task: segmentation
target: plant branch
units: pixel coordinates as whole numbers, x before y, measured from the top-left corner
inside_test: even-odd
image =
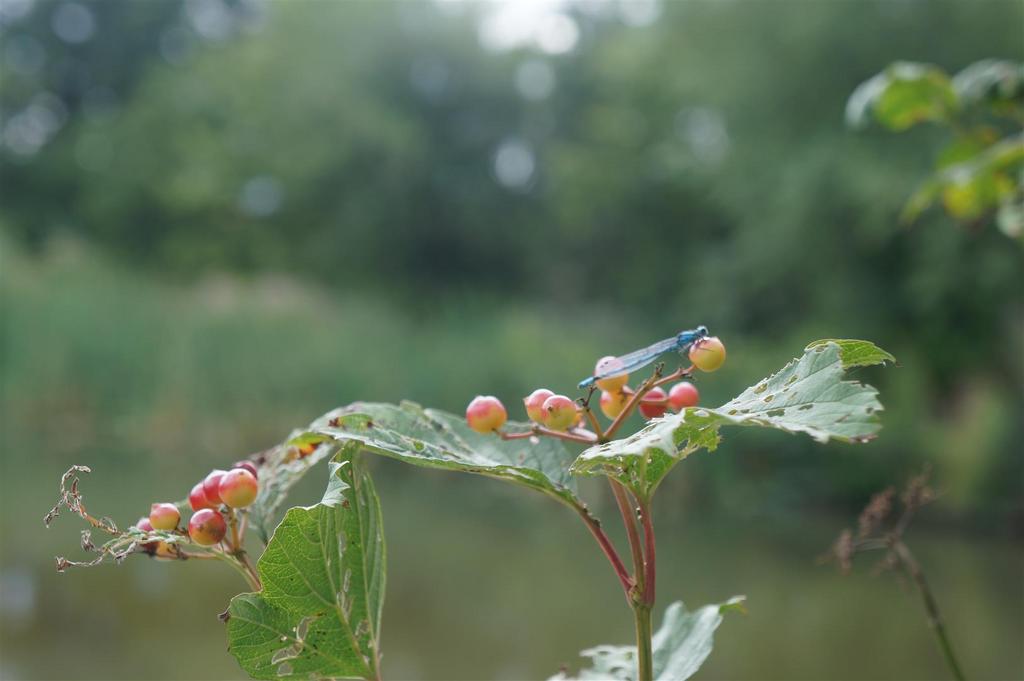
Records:
[[[645,561],[638,530],[636,516],[629,499],[628,494],[621,484],[609,476],[608,481],[620,511],[630,547],[634,566],[634,579],[637,593],[630,594],[632,603],[644,602],[645,588]]]
[[[206,560],[219,559],[218,555],[206,553],[192,553],[179,549],[178,550],[177,557],[183,560]]]
[[[246,552],[242,549],[237,555],[238,561],[245,569],[251,578],[251,583],[256,591],[262,590],[262,585],[257,571],[251,563]]]
[[[89,514],[86,510],[82,496],[78,489],[79,481],[78,473],[90,473],[91,469],[86,466],[75,465],[68,469],[61,478],[59,499],[52,509],[44,516],[44,523],[48,528],[51,523],[59,514],[62,506],[79,516],[95,528],[113,536],[117,537],[122,534],[110,519],[104,518],[98,519]]]
[[[960,681],[964,681],[965,677],[961,668],[954,654],[939,611],[937,603],[918,563],[909,549],[900,539],[893,543],[892,549],[900,561],[905,571],[913,581],[921,594],[924,606],[927,613],[929,625],[934,631],[947,663],[954,678]]]
[[[592,386],[591,393],[585,400],[581,399],[579,402],[582,409],[595,434],[599,434],[602,433],[602,429],[592,410],[590,409],[589,404],[590,399],[593,393],[593,388]]]
[[[240,559],[222,551],[216,551],[212,556],[228,564],[242,576],[253,591],[260,591],[262,587],[258,578],[245,558]]]
[[[643,605],[637,605],[634,609],[637,645],[637,681],[652,681],[653,675],[652,636],[651,615],[651,610],[649,606]]]
[[[611,564],[621,584],[627,598],[631,605],[630,595],[635,585],[634,579],[630,576],[617,551],[602,528],[599,520],[592,515],[586,507],[576,501],[570,504],[587,526]]]
[[[516,433],[508,433],[501,431],[496,431],[503,440],[527,439],[533,436],[546,436],[578,443],[587,444],[593,444],[598,441],[597,436],[593,433],[584,429],[574,429],[571,431],[557,431],[538,425],[533,425],[530,430]]]
[[[241,550],[241,543],[239,533],[237,517],[234,508],[228,507],[227,517],[231,533],[231,547],[234,553]]]
[[[648,607],[653,606],[655,599],[656,569],[656,546],[655,537],[649,502],[637,500],[641,523],[644,531],[645,553],[645,559],[644,594],[645,602]]]
[[[694,371],[695,366],[691,365],[685,369],[681,368],[666,376],[662,376],[663,363],[659,363],[650,377],[643,382],[626,403],[622,411],[599,437],[598,442],[609,442],[615,434],[628,418],[639,404],[645,394],[654,388],[679,379],[689,377]]]

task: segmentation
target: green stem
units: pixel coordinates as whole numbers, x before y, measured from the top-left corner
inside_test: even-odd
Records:
[[[640,520],[643,528],[645,547],[644,553],[645,557],[644,594],[644,602],[649,607],[653,606],[655,599],[656,569],[656,547],[655,536],[650,511],[650,503],[638,501],[640,512]]]
[[[652,633],[651,616],[651,610],[649,606],[640,604],[633,607],[636,629],[637,651],[638,681],[653,681]]]
[[[257,577],[251,572],[236,558],[228,554],[222,552],[218,552],[210,555],[228,564],[242,576],[253,591],[261,591],[261,586]]]
[[[256,591],[262,591],[262,586],[261,581],[259,577],[258,572],[249,560],[247,553],[240,548],[236,555],[239,562],[248,574],[250,577],[250,583]]]
[[[937,603],[918,563],[906,545],[898,539],[893,545],[893,549],[906,571],[920,591],[930,626],[933,630],[952,674],[957,681],[965,681],[965,676],[954,654],[941,617]]]

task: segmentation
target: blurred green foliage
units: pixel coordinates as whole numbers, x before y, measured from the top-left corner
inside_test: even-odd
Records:
[[[6,547],[0,569],[37,585],[39,617],[19,630],[5,610],[3,650],[47,650],[51,639],[77,652],[110,645],[131,599],[169,613],[178,604],[150,584],[166,565],[131,567],[134,583],[115,572],[55,577],[48,561],[78,542],[70,520],[43,536],[32,518],[45,512],[60,474],[72,463],[92,464],[95,503],[124,523],[160,495],[179,499],[202,471],[273,443],[327,409],[354,400],[412,400],[458,412],[477,391],[499,395],[510,406],[538,385],[569,391],[601,355],[629,350],[702,322],[727,342],[730,361],[700,385],[704,402],[718,405],[822,336],[869,338],[899,357],[899,368],[862,371],[886,404],[881,437],[867,448],[820,447],[796,438],[739,433],[714,455],[695,457],[663,489],[665,528],[699,511],[744,519],[714,550],[694,548],[718,535],[702,529],[680,552],[678,594],[692,604],[717,601],[751,584],[752,619],[758,594],[793,615],[737,635],[735,665],[708,672],[749,678],[771,666],[780,678],[817,678],[838,668],[852,677],[941,674],[918,666],[933,645],[895,649],[917,626],[916,614],[879,623],[877,611],[893,594],[831,603],[858,611],[835,626],[883,655],[871,659],[833,637],[807,636],[807,622],[837,621],[820,601],[839,589],[807,564],[828,528],[806,539],[805,517],[821,509],[856,511],[871,493],[932,460],[944,497],[926,518],[1005,538],[1020,532],[1024,391],[1021,245],[995,230],[963,231],[939,211],[924,212],[911,229],[898,227],[900,209],[946,140],[943,130],[919,125],[898,136],[877,128],[853,133],[843,123],[844,102],[859,83],[897,60],[930,63],[951,74],[983,58],[1024,59],[1020,2],[663,2],[650,24],[614,3],[570,3],[555,10],[575,27],[575,44],[495,49],[485,29],[497,10],[489,5],[418,2],[8,2],[0,6],[0,186],[2,190],[0,297],[0,526]],[[479,499],[460,483],[382,464],[381,493],[393,551],[435,567],[432,581],[395,567],[388,657],[398,669],[521,677],[556,669],[558,657],[607,637],[596,590],[614,587],[602,564],[578,592],[580,620],[549,619],[569,640],[549,639],[528,670],[497,657],[486,627],[452,625],[446,608],[470,582],[511,613],[524,594],[465,573],[465,553],[447,566],[429,550],[434,542],[459,543],[463,531],[507,585],[535,564],[502,544],[485,545],[496,522],[525,546],[593,548],[574,522],[487,488]],[[961,543],[932,552],[938,562],[957,554],[934,578],[957,590],[950,610],[964,609],[965,665],[985,658],[980,676],[1005,677],[1019,662],[1019,551]],[[229,674],[220,625],[184,607],[191,639],[217,656],[207,677]],[[464,514],[451,534],[427,538],[413,522],[444,497]],[[71,655],[16,659],[55,675],[112,678],[115,669],[72,669]],[[449,631],[474,639],[487,654],[456,666],[437,637]],[[739,547],[751,522],[788,528],[771,546]],[[170,577],[221,603],[202,568]],[[131,660],[144,665],[154,640],[142,638]],[[798,640],[822,656],[780,655]],[[203,678],[201,654],[181,674]],[[589,570],[562,556],[555,570]],[[417,666],[437,643],[440,662]],[[815,597],[791,598],[814,579]],[[319,497],[318,479],[297,503]]]
[[[489,20],[485,6],[420,3],[214,3],[217,13],[196,4],[86,4],[95,36],[85,40],[57,20],[66,5],[42,2],[3,27],[7,48],[1,104],[8,113],[0,176],[5,188],[5,228],[29,254],[41,254],[55,235],[74,233],[139,269],[193,279],[226,269],[323,282],[331,291],[282,304],[281,317],[304,315],[309,335],[328,335],[326,299],[367,300],[338,327],[379,338],[375,347],[418,357],[416,368],[400,372],[364,361],[345,368],[343,347],[303,353],[306,360],[330,353],[342,372],[306,376],[282,362],[239,374],[242,353],[294,343],[286,331],[243,329],[270,322],[209,317],[218,328],[245,334],[246,340],[175,328],[102,344],[89,293],[65,304],[78,319],[60,336],[87,359],[46,369],[56,382],[85,371],[112,408],[146,409],[147,395],[166,401],[151,354],[177,336],[197,339],[220,357],[187,373],[180,352],[162,360],[180,388],[171,393],[186,412],[207,407],[260,411],[271,393],[251,392],[234,406],[219,395],[233,382],[287,385],[308,395],[342,384],[347,390],[287,415],[299,424],[345,398],[424,397],[453,409],[473,391],[529,390],[536,382],[583,375],[593,355],[615,352],[702,322],[735,346],[742,337],[756,374],[788,353],[760,354],[789,338],[793,353],[810,337],[869,337],[904,360],[894,397],[888,442],[905,456],[980,459],[986,471],[975,501],[997,488],[1012,496],[1005,473],[1020,470],[1011,442],[1022,432],[1009,416],[963,454],[943,454],[949,439],[928,440],[935,426],[991,416],[974,401],[1021,410],[1021,252],[998,232],[964,233],[934,215],[911,230],[894,229],[898,208],[913,188],[931,131],[915,130],[906,140],[845,130],[841,116],[847,96],[864,77],[901,56],[957,67],[991,53],[1020,58],[1020,4],[993,2],[983,14],[963,3],[765,4],[666,3],[650,26],[630,26],[611,9],[563,8],[579,31],[574,50],[553,56],[533,47],[493,51],[477,29]],[[19,117],[47,117],[62,123],[36,147],[23,149]],[[543,355],[572,362],[571,372],[524,372],[522,366],[541,368]],[[8,386],[29,365],[9,353]],[[190,302],[178,300],[173,319],[192,318]],[[536,353],[528,341],[544,337],[557,349]],[[491,325],[474,344],[463,326]],[[259,435],[273,442],[282,431],[268,428]],[[160,324],[166,313],[141,311]]]
[[[854,126],[865,126],[871,112],[878,122],[892,130],[901,131],[923,122],[933,122],[948,127],[954,139],[938,154],[935,173],[916,189],[903,207],[902,221],[912,221],[939,198],[949,215],[969,225],[982,226],[993,217],[1003,233],[1011,237],[1024,236],[1024,133],[1019,132],[1024,120],[1024,63],[991,59],[984,59],[969,65],[952,77],[939,68],[925,64],[898,62],[858,86],[847,103],[847,120]]]

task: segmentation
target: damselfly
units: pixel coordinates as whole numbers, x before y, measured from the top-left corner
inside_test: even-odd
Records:
[[[660,356],[671,351],[685,352],[693,343],[708,336],[708,329],[702,325],[695,329],[683,331],[672,337],[665,339],[643,348],[615,358],[603,364],[600,370],[596,371],[594,375],[585,379],[578,384],[579,389],[587,388],[596,381],[631,372],[642,368],[650,364]]]

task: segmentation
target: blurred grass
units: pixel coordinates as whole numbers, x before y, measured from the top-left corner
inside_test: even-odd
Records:
[[[193,285],[144,278],[112,265],[75,241],[59,241],[41,258],[29,258],[2,242],[2,458],[0,464],[2,678],[240,678],[214,616],[241,587],[235,576],[206,565],[165,565],[145,560],[58,575],[51,566],[54,554],[76,555],[80,522],[62,517],[49,532],[41,527],[61,473],[75,462],[94,467],[84,486],[91,509],[127,524],[156,500],[178,499],[208,469],[275,442],[329,408],[358,399],[412,399],[458,412],[475,392],[497,393],[517,415],[517,397],[540,384],[568,392],[597,356],[637,345],[704,320],[631,319],[603,309],[528,308],[477,297],[440,301],[422,316],[364,297],[333,295],[279,275],[245,279],[213,276]],[[738,433],[717,453],[695,457],[668,480],[659,500],[660,603],[679,597],[694,606],[742,592],[750,597],[751,616],[727,621],[703,678],[936,678],[944,671],[912,592],[863,574],[844,580],[812,561],[851,518],[837,514],[937,451],[937,479],[951,493],[929,515],[934,518],[995,518],[979,537],[925,526],[912,532],[972,678],[1008,679],[1021,671],[1022,555],[1008,524],[1016,480],[1002,480],[1009,496],[989,492],[1015,417],[990,386],[976,382],[947,414],[929,415],[913,357],[893,347],[905,366],[862,376],[882,386],[886,430],[870,447],[817,447],[792,437]],[[629,618],[611,573],[574,519],[555,506],[492,481],[431,473],[380,461],[376,464],[388,531],[390,568],[385,633],[388,678],[541,678],[565,663],[576,667],[575,651],[596,643],[629,640]],[[699,382],[705,403],[717,403],[784,362],[813,337],[835,335],[828,329],[795,329],[795,340],[726,338],[731,357],[724,370]],[[323,478],[314,474],[292,498],[298,505],[319,497]],[[599,485],[584,485],[606,516]],[[189,651],[171,665],[163,649]]]

